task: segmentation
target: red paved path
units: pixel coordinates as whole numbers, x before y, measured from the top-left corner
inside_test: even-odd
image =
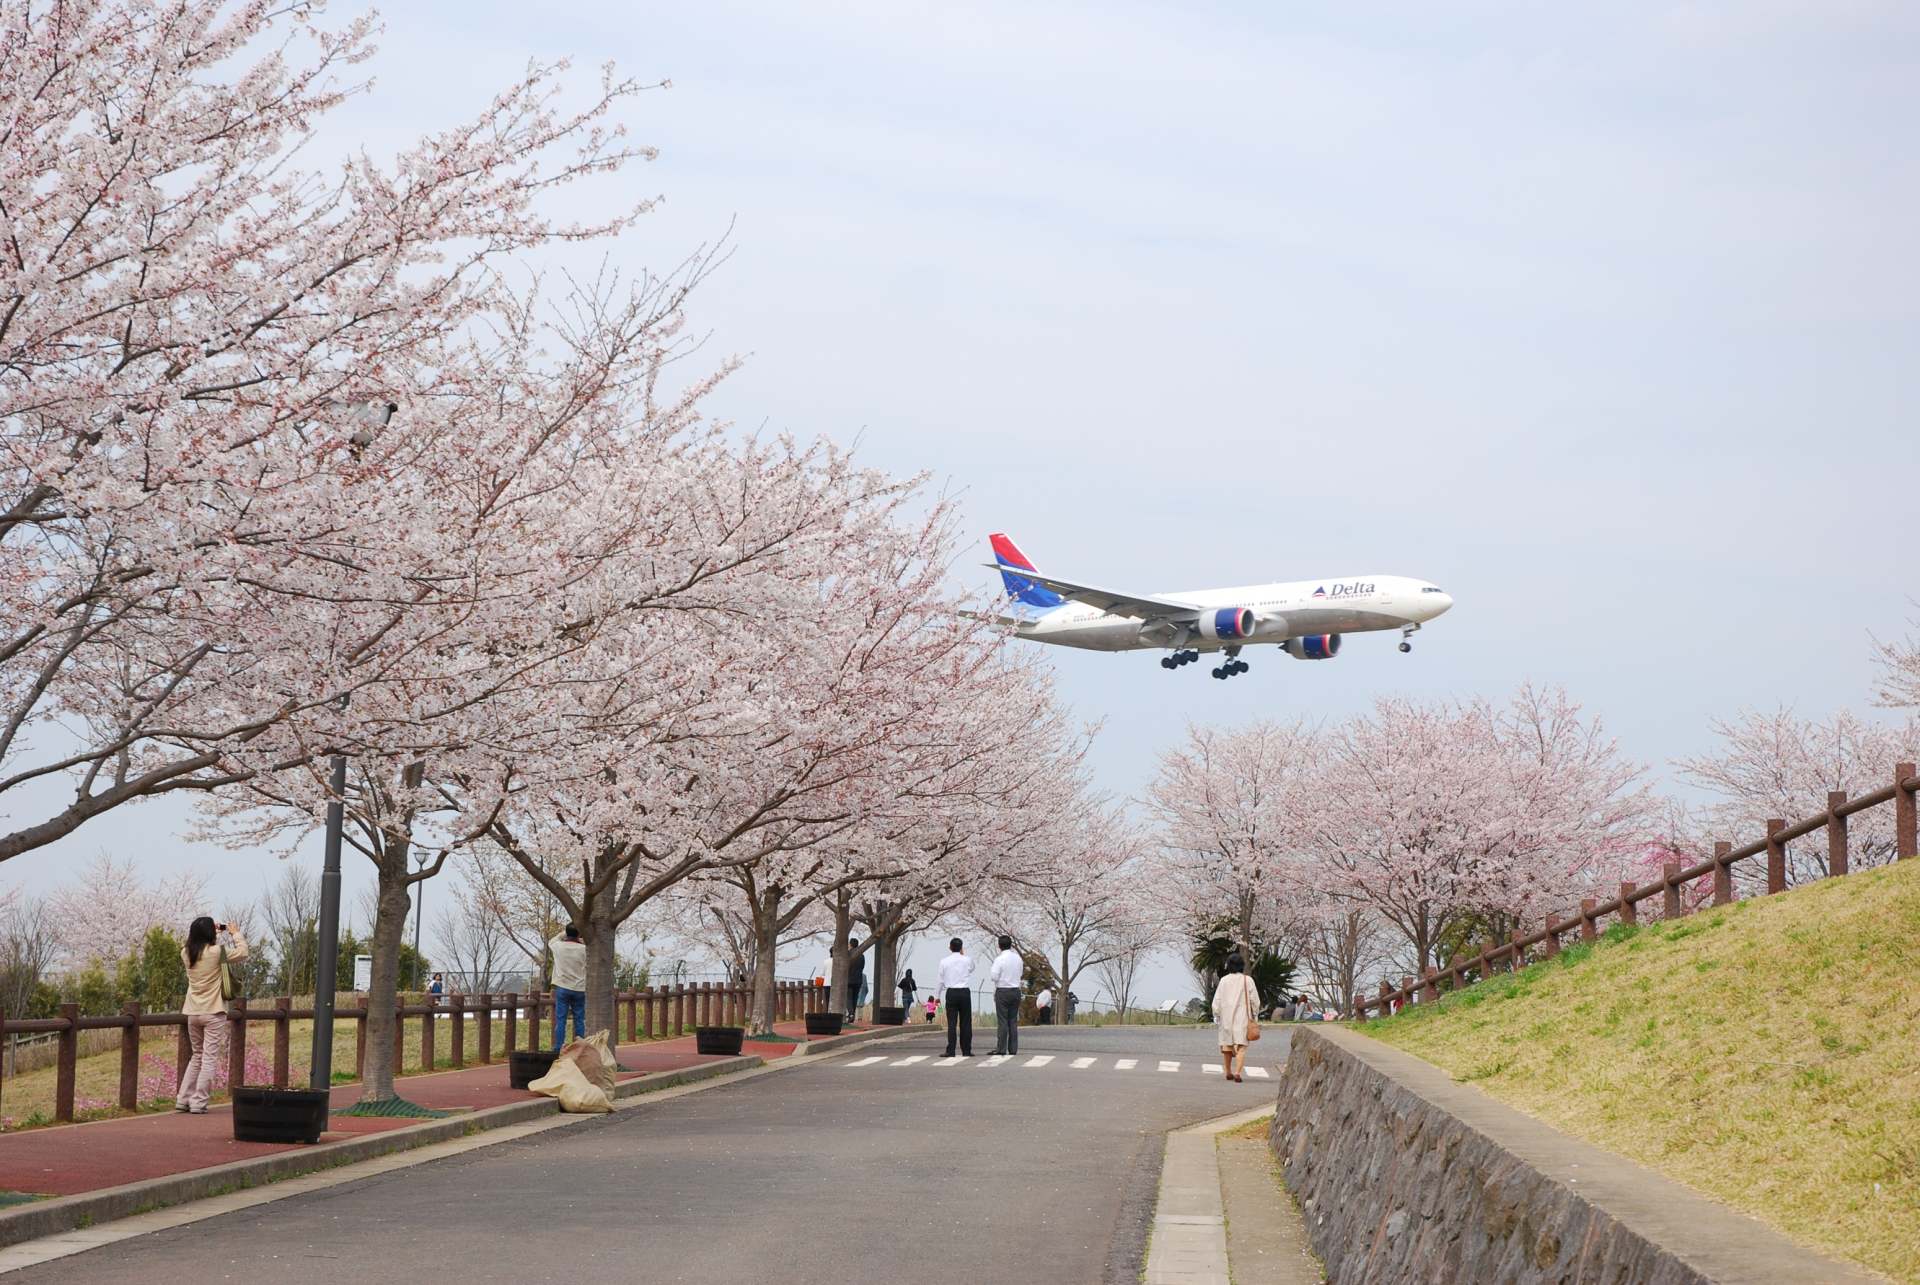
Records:
[[[235,1142],[228,1106],[218,1104],[204,1116],[167,1112],[0,1135],[0,1191],[69,1196],[165,1175],[183,1173],[296,1148],[300,1145]],[[397,1083],[401,1097],[417,1104],[440,1109],[477,1109],[534,1099],[537,1095],[509,1087],[505,1057],[491,1064],[404,1078]],[[680,1069],[720,1059],[698,1055],[693,1036],[619,1046],[622,1082],[647,1073]],[[392,1117],[334,1116],[323,1141],[403,1127],[419,1121]],[[791,1055],[797,1044],[749,1041],[743,1045],[743,1053],[772,1060]],[[356,1083],[334,1087],[331,1098],[335,1112],[356,1102],[361,1090]],[[776,1033],[803,1037],[804,1023],[776,1023]]]

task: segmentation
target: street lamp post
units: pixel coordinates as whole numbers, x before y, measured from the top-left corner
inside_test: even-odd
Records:
[[[319,923],[317,927],[318,951],[310,1088],[322,1092],[330,1091],[332,1074],[342,850],[347,764],[345,754],[333,755],[330,776],[330,800],[327,806]],[[390,401],[360,404],[351,413],[362,424],[349,438],[355,452],[365,448],[391,420],[398,406]],[[348,697],[343,693],[340,704],[344,711]]]
[[[421,923],[423,918],[424,896],[424,875],[431,856],[423,850],[414,854],[416,864],[414,888],[416,919],[413,945],[415,953],[416,985],[422,980],[417,976],[421,966]]]

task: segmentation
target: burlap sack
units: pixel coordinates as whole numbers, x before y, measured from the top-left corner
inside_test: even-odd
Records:
[[[532,1092],[559,1100],[562,1111],[579,1116],[612,1110],[612,1073],[604,1072],[608,1087],[602,1088],[598,1080],[604,1077],[600,1058],[589,1039],[578,1039],[560,1050],[562,1054],[553,1059],[553,1070],[526,1086]],[[596,1036],[605,1048],[605,1030]]]
[[[608,1095],[614,1092],[617,1059],[610,1046],[609,1032],[602,1030],[570,1043],[560,1056],[572,1057],[579,1063],[582,1073]]]

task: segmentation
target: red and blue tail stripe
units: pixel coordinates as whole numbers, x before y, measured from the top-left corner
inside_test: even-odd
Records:
[[[1033,580],[1016,574],[1017,570],[1036,571],[1033,565],[1008,536],[1002,533],[993,533],[989,539],[1008,594],[1012,600],[1033,607],[1046,609],[1060,606],[1066,601],[1061,595],[1043,587]]]

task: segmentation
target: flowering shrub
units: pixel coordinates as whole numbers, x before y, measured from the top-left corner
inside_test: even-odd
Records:
[[[171,1058],[155,1053],[147,1053],[140,1058],[141,1072],[137,1087],[138,1101],[149,1102],[173,1099],[178,1088],[179,1077]],[[268,1084],[272,1082],[273,1068],[270,1055],[249,1041],[244,1056],[244,1082],[251,1084]],[[215,1068],[214,1085],[215,1092],[228,1087],[228,1060],[223,1057]]]

